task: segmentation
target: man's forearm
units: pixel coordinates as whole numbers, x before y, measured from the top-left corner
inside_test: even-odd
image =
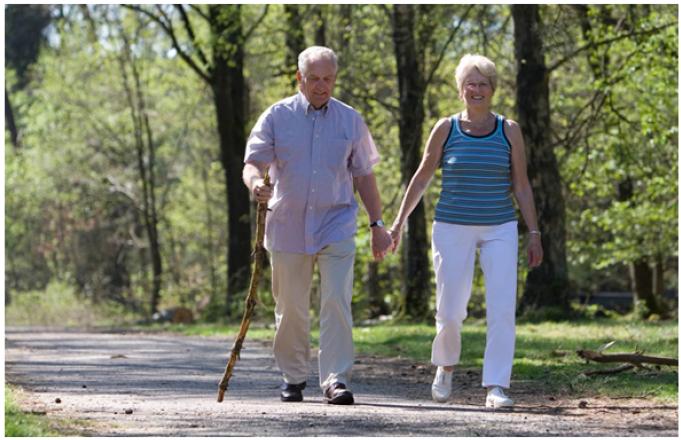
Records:
[[[375,177],[373,173],[355,178],[355,185],[362,201],[368,214],[370,223],[382,218],[382,210],[380,197]]]
[[[253,191],[253,183],[255,180],[264,178],[264,174],[263,169],[252,163],[247,163],[244,167],[242,173],[242,178],[249,191]]]

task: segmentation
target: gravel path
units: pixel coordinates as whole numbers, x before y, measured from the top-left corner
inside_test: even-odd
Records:
[[[7,328],[5,332],[6,380],[23,388],[19,402],[24,409],[47,414],[49,418],[86,420],[84,424],[73,425],[77,434],[106,436],[524,436],[678,436],[678,407],[643,400],[592,398],[586,400],[548,399],[544,396],[534,396],[532,384],[513,384],[512,393],[518,404],[512,411],[491,411],[484,408],[484,392],[479,386],[479,371],[457,371],[455,395],[447,404],[435,404],[430,398],[431,366],[396,358],[358,357],[351,386],[357,403],[351,407],[324,404],[315,376],[310,376],[303,403],[283,403],[278,400],[279,378],[268,343],[247,340],[223,403],[216,403],[217,384],[223,373],[231,342],[216,338],[190,337],[166,334],[97,332],[17,328]]]

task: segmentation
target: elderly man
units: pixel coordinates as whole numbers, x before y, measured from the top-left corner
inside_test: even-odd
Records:
[[[357,111],[332,97],[337,71],[336,54],[330,49],[313,45],[299,54],[297,77],[299,93],[276,103],[265,111],[254,126],[248,141],[242,178],[257,202],[269,202],[270,211],[266,223],[265,245],[271,256],[273,296],[275,300],[276,333],[274,339],[274,353],[277,365],[283,374],[281,401],[302,401],[309,369],[310,346],[309,300],[314,264],[319,266],[321,285],[319,380],[326,402],[333,404],[353,404],[353,394],[347,387],[353,362],[352,321],[351,309],[357,206],[353,193],[353,183],[368,213],[371,232],[371,245],[374,258],[380,261],[392,245],[391,237],[384,227],[380,197],[372,169],[379,159],[375,145],[366,125]],[[263,178],[267,167],[274,187],[265,186]]]

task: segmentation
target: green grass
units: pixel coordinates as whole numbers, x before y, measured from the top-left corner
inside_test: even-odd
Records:
[[[27,413],[21,410],[16,402],[14,390],[6,385],[5,388],[5,437],[34,437],[57,436],[62,435],[57,431],[51,427],[46,416]]]
[[[678,358],[678,326],[675,321],[643,322],[627,318],[586,320],[570,322],[518,323],[517,328],[516,351],[512,381],[527,382],[542,392],[573,396],[645,397],[677,402],[678,392],[677,368],[665,367],[648,371],[629,371],[613,375],[587,377],[581,373],[591,370],[613,368],[619,364],[588,364],[574,353],[579,349],[595,350],[612,340],[617,342],[604,353],[644,351],[645,354]],[[357,353],[392,357],[397,356],[429,364],[431,344],[435,331],[433,326],[422,324],[388,323],[366,327],[355,327],[353,333]],[[482,368],[486,329],[484,320],[472,320],[464,322],[460,368]],[[238,333],[238,325],[221,326],[202,324],[193,326],[167,326],[163,328],[189,335],[220,336],[232,338]],[[272,325],[252,324],[246,339],[271,340],[274,332]],[[318,344],[318,329],[313,329],[311,338],[313,346]]]
[[[67,327],[87,327],[124,325],[132,319],[130,314],[126,314],[119,305],[103,304],[95,306],[89,301],[77,295],[74,288],[64,283],[52,282],[43,290],[30,291],[13,294],[11,303],[5,307],[5,326],[44,326]]]
[[[90,421],[78,419],[56,418],[49,418],[44,414],[38,414],[27,412],[22,410],[18,403],[19,397],[23,392],[21,388],[5,383],[5,437],[41,437],[74,436],[82,436],[84,428],[92,431],[93,424]]]

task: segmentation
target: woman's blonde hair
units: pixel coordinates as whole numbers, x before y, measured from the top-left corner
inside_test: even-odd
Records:
[[[479,73],[489,79],[493,91],[496,91],[497,81],[496,65],[488,58],[484,56],[476,54],[466,54],[461,59],[456,69],[455,75],[458,92],[461,93],[463,89],[463,81],[468,74],[473,68],[477,69]]]

